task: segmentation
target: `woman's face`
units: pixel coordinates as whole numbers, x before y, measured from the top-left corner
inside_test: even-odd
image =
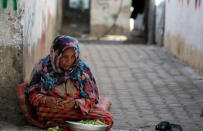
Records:
[[[75,61],[76,59],[75,54],[75,50],[72,48],[70,48],[66,50],[62,53],[62,57],[60,58],[59,67],[64,70],[68,70]]]

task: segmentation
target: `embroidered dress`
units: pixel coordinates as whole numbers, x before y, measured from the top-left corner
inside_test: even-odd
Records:
[[[26,93],[30,102],[33,106],[40,121],[46,125],[49,126],[57,125],[64,126],[64,122],[67,120],[89,120],[98,119],[105,123],[109,125],[108,131],[112,127],[113,123],[113,118],[111,114],[101,108],[94,106],[98,103],[99,97],[98,89],[96,83],[96,82],[89,68],[79,57],[80,52],[79,47],[77,40],[69,36],[60,36],[55,39],[51,48],[51,53],[37,64],[33,70],[31,80],[29,85],[27,86]],[[73,48],[75,51],[75,55],[76,59],[74,63],[69,70],[62,70],[59,66],[59,61],[61,57],[63,52],[69,48]],[[53,97],[60,101],[53,107],[46,106],[46,96]],[[64,103],[70,100],[74,100],[74,105],[69,108],[64,108]]]

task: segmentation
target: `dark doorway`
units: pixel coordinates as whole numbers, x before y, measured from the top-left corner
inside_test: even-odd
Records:
[[[63,0],[63,23],[63,27],[61,33],[63,34],[70,35],[76,37],[81,37],[82,35],[89,34],[90,30],[90,0]]]
[[[145,43],[147,41],[146,37],[147,39],[145,31],[147,30],[147,26],[145,25],[147,25],[146,20],[147,16],[147,12],[146,9],[147,11],[146,4],[147,4],[146,0],[132,0],[131,7],[130,24],[130,31],[131,31],[130,33],[129,42],[138,43]]]

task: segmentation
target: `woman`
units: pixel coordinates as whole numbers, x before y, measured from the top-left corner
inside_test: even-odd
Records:
[[[108,130],[112,127],[113,123],[113,118],[111,114],[105,110],[95,106],[98,102],[99,98],[99,94],[95,80],[88,66],[81,60],[79,56],[80,52],[78,42],[77,40],[69,36],[59,36],[54,39],[51,49],[50,54],[38,63],[33,70],[30,83],[26,90],[26,93],[31,104],[36,110],[37,117],[45,126],[50,127],[58,125],[65,129],[66,127],[64,123],[67,120],[93,120],[98,119],[110,126],[107,130]]]

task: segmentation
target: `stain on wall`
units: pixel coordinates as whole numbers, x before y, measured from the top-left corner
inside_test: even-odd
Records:
[[[195,8],[196,8],[201,6],[201,0],[195,0]]]
[[[203,57],[203,51],[200,51],[194,48],[192,45],[195,45],[191,43],[190,45],[187,43],[185,41],[181,36],[177,35],[176,36],[172,35],[169,33],[168,32],[165,36],[165,48],[170,52],[176,57],[183,61],[186,65],[188,65],[192,67],[199,73],[203,75],[203,61],[201,60]]]
[[[96,3],[101,6],[102,9],[104,10],[108,9],[110,5],[109,1],[105,0],[96,0]]]
[[[178,3],[185,4],[185,1],[188,6],[191,4],[194,4],[195,9],[202,7],[201,6],[202,0],[186,0],[188,1],[182,0],[177,0],[180,2]],[[168,3],[170,3],[170,0],[168,0]]]
[[[105,34],[123,34],[127,32],[129,32],[129,24],[130,14],[131,0],[93,0],[95,1],[91,1],[91,21],[90,19],[91,27],[91,35],[96,36],[101,36]],[[119,29],[116,28],[121,28]]]
[[[22,47],[11,45],[13,46],[0,46],[0,66],[1,64],[0,71],[0,116],[0,120],[10,122],[14,124],[25,124],[24,117],[22,117],[19,105],[17,100],[16,91],[16,86],[19,84],[23,82],[23,71],[22,64]]]
[[[165,28],[164,45],[169,52],[178,58],[185,63],[195,68],[199,73],[203,74],[203,64],[202,60],[203,54],[203,43],[202,45],[203,37],[203,30],[202,32],[203,24],[203,9],[201,6],[201,0],[197,0],[179,1],[172,1],[172,0],[166,3],[165,24]]]

